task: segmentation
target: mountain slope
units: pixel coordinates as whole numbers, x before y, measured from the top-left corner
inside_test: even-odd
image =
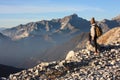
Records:
[[[58,46],[51,48],[49,49],[51,50],[44,51],[46,52],[42,55],[40,55],[44,57],[40,58],[44,60],[44,61],[48,61],[55,60],[63,59],[68,51],[72,49],[76,50],[80,49],[85,48],[86,44],[88,40],[88,33],[82,33],[74,37],[69,41],[59,46]],[[120,33],[120,27],[116,27],[110,30],[104,34],[98,39],[98,43],[101,44],[105,44],[103,45],[108,44],[109,44],[116,41],[120,41],[120,34],[119,31]],[[118,33],[119,33],[118,35],[117,33]],[[54,52],[54,56],[53,54]]]
[[[1,33],[0,34],[0,40],[10,40],[10,38],[6,36]]]
[[[6,29],[2,31],[2,34],[10,37],[13,41],[4,39],[3,38],[2,42],[0,38],[0,63],[17,67],[21,67],[26,68],[35,66],[39,62],[41,62],[41,58],[43,61],[52,60],[56,60],[63,59],[68,51],[74,48],[76,50],[81,49],[79,48],[84,48],[85,44],[87,40],[87,34],[82,32],[89,32],[90,27],[90,23],[88,20],[81,18],[75,14],[71,14],[73,15],[65,16],[64,18],[48,20],[44,20],[36,22],[31,22],[23,25],[23,24],[17,26],[12,28]],[[104,32],[108,31],[111,27],[114,27],[120,24],[119,19],[119,17],[118,17],[111,20],[101,21],[97,21],[101,26]],[[7,59],[7,60],[3,58],[6,57]],[[115,25],[112,25],[113,24]],[[27,66],[28,65],[30,66]]]
[[[67,55],[65,59],[65,60],[49,62],[42,62],[38,65],[34,67],[27,70],[24,70],[15,74],[11,74],[9,77],[10,80],[14,80],[13,79],[17,80],[22,79],[22,80],[29,79],[34,79],[38,80],[43,79],[61,80],[68,79],[82,80],[82,79],[86,80],[90,79],[91,80],[119,80],[120,78],[120,46],[120,42],[118,39],[117,42],[115,37],[115,40],[111,43],[110,43],[106,46],[101,46],[100,56],[94,55],[94,53],[93,52],[86,49],[79,50],[75,51],[71,50]],[[120,32],[116,30],[115,32],[117,32],[114,34],[119,34]],[[106,32],[103,36],[107,34]],[[112,36],[112,34],[108,35],[111,36]],[[114,30],[116,29],[113,29],[110,31]],[[116,37],[119,39],[120,37]]]
[[[21,69],[9,66],[0,64],[0,77],[8,77],[9,75],[20,71],[24,69]]]
[[[18,26],[4,30],[1,32],[5,35],[10,37],[13,41],[9,43],[1,45],[0,46],[0,55],[1,53],[0,59],[0,63],[2,64],[11,65],[11,66],[28,68],[28,67],[27,65],[25,66],[22,65],[26,64],[25,62],[29,63],[27,61],[34,62],[30,60],[32,59],[30,58],[37,58],[38,56],[43,57],[44,57],[43,54],[44,53],[46,52],[43,52],[54,46],[57,46],[62,44],[68,41],[73,37],[77,35],[82,32],[90,30],[83,27],[89,27],[89,21],[86,20],[79,17],[75,14],[72,15],[59,19],[45,20],[44,20],[36,22],[33,22],[23,25],[22,24]],[[7,57],[7,60],[4,62],[3,63],[4,59],[3,57]],[[31,67],[35,66],[33,65],[35,64],[31,64],[31,66],[28,66]],[[9,56],[7,55],[10,54]],[[39,60],[41,59],[36,59]]]
[[[43,53],[45,54],[39,55],[43,57],[39,58],[44,61],[49,61],[60,60],[65,58],[66,53],[72,49],[76,49],[75,50],[78,48],[74,48],[79,44],[80,44],[79,49],[81,48],[85,48],[85,45],[83,45],[87,42],[88,38],[88,33],[86,32],[87,33],[84,32],[82,33],[81,33],[78,35],[69,40],[69,41],[62,44],[58,46],[53,47],[48,50],[47,50]]]
[[[8,38],[10,37],[3,35],[1,32],[0,35],[0,48],[3,47],[3,45],[5,45],[9,43],[10,42],[12,42],[11,38]],[[0,50],[1,50],[2,49],[0,49]]]
[[[105,45],[109,44],[113,42],[120,42],[120,27],[116,27],[110,30],[105,34],[98,39],[99,44],[104,44]]]
[[[6,29],[7,28],[0,27],[0,32]]]
[[[105,32],[112,28],[120,26],[120,17],[116,17],[111,20],[105,19],[103,20],[98,22],[98,25],[101,26],[101,27],[103,31],[104,32]]]

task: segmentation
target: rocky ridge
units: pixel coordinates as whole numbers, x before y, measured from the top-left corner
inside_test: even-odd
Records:
[[[118,27],[116,27],[110,30],[105,34],[98,39],[98,43],[101,44],[108,45],[110,43],[116,42],[120,41],[120,26]]]
[[[42,36],[49,35],[47,36],[52,38],[51,35],[54,36],[54,34],[65,34],[69,35],[82,32],[88,32],[90,27],[90,21],[87,20],[80,17],[76,14],[71,14],[73,15],[66,16],[62,18],[56,19],[47,20],[43,20],[35,22],[31,22],[26,24],[21,24],[15,27],[7,29],[5,29],[1,31],[4,35],[8,36],[13,40],[18,40],[26,38],[33,36],[37,36],[36,35],[40,37],[41,37],[42,34]],[[120,16],[117,16],[112,19],[111,20],[105,19],[101,21],[97,21],[98,25],[102,27],[103,31],[104,32],[105,32],[114,27],[120,26]]]
[[[75,34],[77,32],[85,32],[89,30],[89,28],[87,29],[83,27],[86,27],[90,25],[89,21],[86,20],[77,16],[77,14],[71,14],[73,15],[66,16],[63,18],[57,19],[47,20],[43,20],[36,22],[32,22],[22,25],[24,24],[21,24],[15,27],[8,29],[3,30],[2,33],[7,36],[8,36],[13,40],[18,40],[26,38],[33,36],[37,36],[36,35],[40,37],[47,35],[52,38],[51,36],[59,35],[63,34],[72,35],[70,34]]]
[[[66,59],[61,61],[46,62],[43,62],[33,68],[32,68],[25,70],[22,71],[15,74],[11,74],[9,77],[10,80],[120,80],[120,41],[113,43],[111,43],[106,46],[101,46],[100,51],[100,55],[94,55],[94,53],[93,52],[86,49],[84,49],[76,51],[71,50],[66,57]]]

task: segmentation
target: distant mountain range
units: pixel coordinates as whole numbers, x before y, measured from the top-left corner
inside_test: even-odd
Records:
[[[7,28],[2,28],[4,27],[0,28],[0,32],[6,29]]]
[[[10,38],[6,36],[1,33],[0,34],[0,40],[6,40],[10,39]]]
[[[87,41],[87,37],[90,27],[90,21],[87,20],[80,17],[76,14],[71,14],[73,15],[65,16],[64,18],[48,20],[44,20],[36,22],[32,22],[22,25],[24,24],[21,24],[15,27],[7,29],[1,31],[0,36],[0,63],[3,64],[19,67],[23,67],[25,68],[32,67],[37,64],[41,61],[45,61],[58,60],[62,59],[67,52],[74,47],[79,46],[79,48],[84,48],[85,41]],[[101,27],[102,27],[103,32],[105,32],[112,28],[119,26],[120,26],[120,16],[118,16],[110,20],[106,19],[105,19],[101,21],[97,21],[98,25]],[[7,60],[3,59],[6,58],[7,58]],[[81,44],[80,46],[77,44]],[[27,64],[28,63],[30,64]],[[25,65],[26,64],[28,65]]]
[[[36,22],[32,22],[25,24],[26,25],[21,24],[15,27],[8,29],[3,30],[2,33],[7,36],[8,36],[13,40],[17,40],[30,37],[38,36],[42,37],[40,36],[45,37],[47,35],[48,37],[55,36],[56,34],[58,35],[65,34],[63,35],[68,34],[66,35],[74,34],[78,32],[88,32],[90,28],[90,22],[85,19],[78,17],[77,14],[73,14],[71,15],[70,15],[60,19],[44,20]],[[118,16],[116,17],[111,20],[105,19],[101,21],[98,21],[98,25],[102,27],[102,28],[105,33],[108,29],[119,26],[120,24],[120,16]]]
[[[98,25],[101,26],[101,27],[103,30],[105,32],[112,28],[117,27],[120,25],[120,16],[119,16],[115,18],[114,18],[111,20],[105,19],[101,21],[98,22]]]
[[[47,40],[48,37],[48,40],[51,39],[52,39],[56,36],[64,36],[61,34],[68,35],[68,36],[79,32],[85,32],[89,30],[89,25],[90,25],[89,21],[86,20],[77,16],[77,14],[72,14],[74,15],[67,16],[61,19],[54,19],[47,21],[49,20],[44,20],[36,22],[33,22],[23,25],[22,24],[18,26],[8,29],[2,31],[3,34],[10,37],[13,40],[17,40],[26,38],[31,37],[36,37],[34,36],[43,37],[41,38],[47,37],[46,40]]]

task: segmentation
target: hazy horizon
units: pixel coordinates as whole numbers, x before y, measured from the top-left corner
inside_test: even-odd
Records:
[[[93,1],[89,0],[69,0],[71,1],[65,0],[59,0],[61,1],[55,0],[36,0],[37,1],[31,0],[0,0],[0,19],[0,28],[3,27],[7,28],[14,27],[20,24],[25,24],[30,22],[34,22],[42,20],[49,20],[59,18],[64,18],[62,17],[70,15],[74,13],[78,14],[78,16],[88,20],[92,17],[94,16],[97,20],[108,19],[110,19],[119,15],[120,14],[120,10],[119,5],[120,1],[108,0],[103,1],[97,0]]]

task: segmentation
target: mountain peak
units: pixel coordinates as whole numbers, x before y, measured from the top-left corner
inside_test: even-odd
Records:
[[[78,16],[75,12],[74,14],[64,17],[66,18],[70,18],[71,19],[78,18]]]
[[[114,20],[120,20],[120,13],[119,15],[111,19]]]
[[[79,16],[75,13],[69,16],[73,17],[77,17]]]

